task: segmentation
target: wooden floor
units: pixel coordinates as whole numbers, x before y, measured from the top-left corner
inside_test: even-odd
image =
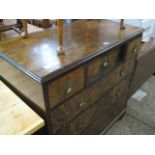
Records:
[[[44,120],[38,115],[29,107],[18,97],[7,87],[0,81],[0,135],[16,135],[18,134],[23,135],[28,134],[32,134],[34,133],[45,125]]]

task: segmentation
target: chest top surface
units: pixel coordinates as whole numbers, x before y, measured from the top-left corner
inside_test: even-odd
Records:
[[[48,29],[47,30],[35,33],[31,33],[27,39],[23,39],[19,37],[2,42],[0,42],[0,57],[1,57],[27,74],[31,76],[36,80],[40,82],[45,82],[61,73],[61,72],[81,64],[95,56],[106,51],[111,48],[122,43],[123,42],[128,40],[135,36],[140,34],[143,30],[139,28],[131,26],[126,26],[126,30],[120,30],[120,24],[109,20],[80,20],[70,24],[64,26],[64,39],[65,56],[58,56],[56,51],[58,43],[57,38],[57,32],[56,28]],[[108,44],[104,44],[104,42],[108,42]]]

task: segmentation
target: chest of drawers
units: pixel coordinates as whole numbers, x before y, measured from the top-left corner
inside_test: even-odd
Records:
[[[108,20],[81,20],[72,24],[64,26],[64,36],[65,56],[57,56],[56,51],[56,29],[48,30],[30,35],[29,39],[25,40],[20,39],[12,40],[8,42],[2,42],[0,45],[0,66],[0,78],[9,86],[38,113],[45,119],[48,128],[49,134],[99,134],[109,126],[114,120],[120,116],[125,109],[129,86],[134,71],[137,54],[139,48],[142,32],[143,30],[135,27],[129,26],[124,30],[119,30],[119,24]],[[108,45],[103,44],[108,41]]]

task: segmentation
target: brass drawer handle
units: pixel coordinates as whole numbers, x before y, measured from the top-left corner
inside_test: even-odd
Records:
[[[82,97],[79,105],[80,109],[81,108],[85,105],[86,105],[86,103]]]
[[[67,88],[67,92],[66,90],[67,94],[70,94],[72,91],[72,87]]]
[[[73,90],[73,82],[72,81],[68,81],[66,87],[66,94],[70,94]]]
[[[124,77],[125,76],[125,72],[123,71],[121,71],[120,74],[121,77]]]
[[[134,55],[137,51],[137,46],[134,46],[134,47],[132,51],[132,52]]]
[[[107,67],[108,65],[108,63],[106,59],[105,59],[102,64],[102,67]]]
[[[85,102],[81,102],[79,106],[80,106],[80,108],[84,106],[86,103]]]

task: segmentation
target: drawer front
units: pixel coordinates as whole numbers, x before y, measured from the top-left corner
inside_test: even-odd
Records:
[[[96,101],[96,100],[99,96],[101,94],[100,87],[96,86],[98,85],[94,85],[89,88],[86,89],[80,93],[69,100],[65,102],[61,105],[53,110],[52,109],[51,115],[51,119],[53,127],[53,132],[55,132],[61,127],[68,121],[73,118],[81,112],[85,110],[87,108],[94,102]]]
[[[100,99],[88,109],[80,115],[73,120],[72,122],[67,124],[62,127],[58,133],[59,134],[77,134],[88,126],[99,114],[104,112],[109,106],[119,98],[121,97],[124,92],[127,92],[128,88],[129,79],[127,78],[126,78],[115,87],[107,94]]]
[[[126,59],[129,59],[137,54],[140,49],[141,41],[141,37],[139,37],[135,39],[128,43],[127,48],[127,50],[126,53],[127,51],[126,55]]]
[[[93,60],[88,64],[87,73],[87,84],[88,84],[94,81],[99,78],[103,73],[104,75],[106,71],[107,72],[117,64],[120,59],[120,53],[121,49],[119,48],[115,49],[110,50],[107,54],[104,54],[98,57]]]
[[[97,135],[102,133],[107,126],[111,123],[112,123],[113,120],[125,109],[126,105],[126,95],[124,96],[119,100],[115,103],[110,106],[105,112],[99,114],[101,115],[99,116],[98,117],[87,129],[82,132],[81,133],[81,134],[86,135]]]
[[[87,88],[83,91],[69,100],[68,100],[58,107],[54,109],[51,113],[51,118],[53,126],[53,132],[55,132],[63,125],[69,120],[73,118],[92,104],[100,97],[104,94],[111,88],[121,80],[127,75],[132,72],[133,68],[134,60],[130,60],[125,64],[120,65],[117,69],[110,73],[109,74],[98,81],[94,83],[94,84]],[[117,94],[112,94],[116,96],[118,95],[118,97],[120,92],[121,94],[122,88],[121,86],[116,93]],[[115,97],[112,98],[115,100]]]
[[[84,67],[83,69],[82,67],[72,72],[67,74],[62,77],[61,77],[57,80],[53,82],[48,86],[48,90],[50,106],[52,108],[68,97],[74,94],[80,90],[84,87]]]

